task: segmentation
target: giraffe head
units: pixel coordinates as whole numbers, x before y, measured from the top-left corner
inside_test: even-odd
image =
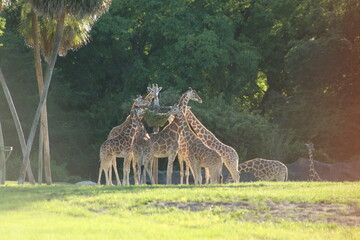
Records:
[[[162,90],[162,87],[158,87],[158,84],[152,84],[152,87],[147,87],[147,89],[149,92],[148,94],[149,98],[148,99],[150,103],[153,100],[158,100],[160,91]]]
[[[133,110],[135,114],[135,115],[137,118],[141,118],[146,112],[146,110],[142,108],[137,108]]]
[[[190,86],[189,88],[186,93],[185,92],[187,98],[190,100],[197,101],[198,103],[202,103],[202,100],[195,90],[193,90]]]
[[[173,105],[167,113],[168,115],[173,116],[179,116],[181,113],[181,108],[179,106],[175,105],[174,106]]]
[[[134,102],[133,107],[140,108],[144,107],[149,106],[150,102],[145,99],[141,98],[143,97],[139,95],[135,100],[134,98]]]
[[[305,145],[309,150],[314,151],[314,144],[310,142],[309,143],[305,143]]]

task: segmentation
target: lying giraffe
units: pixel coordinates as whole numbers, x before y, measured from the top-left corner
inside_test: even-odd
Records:
[[[216,183],[221,183],[222,179],[221,170],[222,172],[222,160],[220,155],[214,150],[208,147],[191,129],[185,117],[183,111],[182,113],[173,120],[176,121],[180,121],[181,126],[180,131],[182,132],[181,137],[184,141],[186,146],[182,150],[185,157],[182,158],[186,161],[187,166],[189,166],[193,174],[195,184],[202,184],[201,167],[205,168],[209,178],[211,184]],[[185,110],[186,106],[183,106],[182,110]]]
[[[118,136],[107,140],[101,145],[100,150],[100,162],[101,162],[99,171],[98,184],[100,184],[102,171],[105,171],[106,185],[112,185],[108,175],[109,170],[112,166],[113,161],[118,157],[124,157],[124,175],[123,184],[129,185],[130,160],[130,153],[134,138],[138,130],[139,124],[139,119],[145,112],[145,110],[139,108],[131,111],[130,118],[130,125],[129,130]],[[117,184],[119,185],[121,184],[118,173],[117,168],[114,168]]]
[[[313,156],[314,147],[313,143],[307,143],[304,145],[308,148],[309,156],[309,176],[308,181],[322,181],[322,180],[316,171],[314,167]]]
[[[175,115],[175,119],[171,123],[164,127],[162,131],[158,133],[154,133],[150,134],[151,141],[153,145],[154,153],[154,158],[168,158],[167,173],[167,177],[166,184],[171,184],[172,182],[173,163],[179,150],[180,142],[180,123],[177,117]],[[197,94],[194,90],[190,89],[184,93],[179,101],[179,105],[186,105],[191,100],[199,102],[202,102],[201,98]]]
[[[245,172],[249,172],[253,173],[257,181],[287,181],[288,177],[288,170],[285,164],[281,163],[280,161],[274,160],[268,160],[260,158],[254,158],[256,159],[249,160],[243,163],[239,164],[239,168],[238,166],[239,173]]]

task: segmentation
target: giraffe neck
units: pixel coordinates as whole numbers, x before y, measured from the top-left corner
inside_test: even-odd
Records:
[[[187,111],[186,109],[186,118],[189,123],[193,129],[194,131],[201,140],[205,142],[206,145],[216,150],[221,150],[221,148],[224,144],[219,140],[216,137],[216,136],[201,123],[192,112],[189,108]]]
[[[150,103],[153,101],[154,97],[152,93],[150,93],[152,92],[148,93],[144,99]]]
[[[190,99],[187,95],[187,92],[183,94],[179,101],[178,107],[179,106],[180,108],[184,108],[182,107],[187,106]]]
[[[309,147],[308,149],[309,155],[310,169],[310,170],[314,169],[313,158],[313,154],[311,149]]]
[[[180,130],[182,134],[182,135],[186,140],[188,144],[192,144],[191,143],[194,139],[195,135],[192,131],[189,125],[189,124],[185,118],[185,117],[182,112],[181,114],[182,115],[178,117],[173,121],[177,120],[179,122],[180,126]]]
[[[129,137],[132,139],[134,139],[134,137],[139,128],[140,122],[140,121],[137,116],[133,111],[131,114],[130,113],[131,119],[130,124],[128,130],[129,128]]]

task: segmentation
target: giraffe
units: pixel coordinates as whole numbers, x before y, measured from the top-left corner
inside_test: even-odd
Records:
[[[179,150],[180,142],[179,144],[180,138],[180,123],[177,116],[180,114],[177,114],[172,122],[166,126],[164,128],[160,133],[154,133],[150,134],[150,136],[154,151],[154,158],[168,158],[167,173],[167,177],[166,184],[171,184],[172,181],[173,163]],[[178,106],[186,106],[190,100],[196,101],[201,103],[202,101],[198,94],[193,89],[189,88],[182,96],[179,101]]]
[[[309,156],[309,176],[308,181],[320,181],[322,180],[316,171],[314,167],[313,156],[314,147],[313,143],[307,143],[304,145],[308,148]]]
[[[139,131],[136,135],[134,141],[132,151],[134,159],[133,163],[133,167],[136,171],[134,169],[134,177],[136,186],[142,180],[140,179],[141,175],[140,172],[143,165],[145,168],[145,173],[144,171],[142,182],[146,184],[146,172],[148,173],[151,183],[151,184],[155,184],[155,179],[154,179],[152,170],[153,166],[153,162],[154,150],[151,141],[151,139],[144,126],[140,121],[139,124]],[[168,116],[171,116],[175,114],[180,111],[175,108],[171,108],[167,113]],[[135,163],[135,168],[134,166]]]
[[[235,183],[238,183],[239,179],[238,164],[239,158],[237,152],[231,147],[223,143],[209,130],[198,120],[194,114],[190,109],[186,109],[185,114],[187,120],[194,131],[199,138],[210,148],[215,150],[221,157],[225,165],[228,169]],[[186,181],[188,184],[188,168],[186,174]],[[182,176],[184,175],[180,173],[181,178],[180,181],[181,185],[183,182]],[[183,171],[182,167],[179,171]]]
[[[158,95],[161,88],[159,88],[153,84],[151,88],[149,87],[147,88],[149,92],[145,98],[144,100],[140,95],[137,99],[136,98],[132,106],[131,110],[133,110],[136,108],[149,106],[154,98]],[[113,128],[112,129],[108,135],[107,139],[110,139],[122,134],[128,127],[129,129],[131,118],[129,114],[126,119],[122,124],[117,126]],[[112,167],[115,169],[117,166],[116,161],[116,157],[111,164],[111,165],[109,169],[109,175],[110,183],[112,180]]]
[[[141,169],[144,165],[145,170],[143,174],[145,179],[146,179],[146,172],[148,173],[152,186],[155,182],[152,172],[153,156],[153,150],[150,137],[145,128],[143,124],[140,122],[139,130],[135,136],[135,137],[132,149],[133,159],[133,164],[134,174],[135,186],[142,182],[140,178],[141,176]],[[146,183],[146,180],[144,180],[143,179],[143,183]]]
[[[112,164],[117,157],[124,157],[124,172],[123,185],[129,185],[130,160],[131,150],[135,134],[138,130],[139,124],[139,119],[146,111],[140,108],[135,108],[137,109],[132,110],[130,116],[131,121],[130,126],[123,134],[117,136],[117,137],[106,140],[100,147],[100,163],[101,161],[99,172],[98,184],[100,184],[102,171],[105,171],[106,185],[112,184],[110,181],[108,174],[109,170],[112,166]],[[118,173],[116,168],[114,168],[117,184],[119,185],[121,184]]]
[[[208,147],[191,129],[187,121],[183,112],[187,106],[183,106],[181,114],[174,119],[174,121],[180,121],[181,125],[180,129],[181,133],[181,138],[184,139],[185,145],[182,150],[183,158],[186,162],[187,166],[189,166],[193,174],[195,184],[202,184],[201,167],[205,168],[209,178],[211,184],[216,183],[221,183],[222,179],[221,171],[223,163],[220,155],[214,150]]]
[[[238,167],[239,173],[246,172],[250,172],[254,174],[255,178],[259,181],[287,181],[288,177],[288,170],[285,164],[281,163],[280,161],[274,160],[270,160],[259,158],[254,158],[256,159],[249,160],[240,164],[239,165]]]

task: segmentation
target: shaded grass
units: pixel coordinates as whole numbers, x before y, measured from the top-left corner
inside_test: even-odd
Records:
[[[21,186],[11,183],[0,187],[0,216],[7,221],[1,221],[0,232],[1,239],[138,239],[237,239],[241,238],[256,239],[359,239],[360,229],[335,223],[314,223],[307,221],[292,221],[269,217],[267,221],[247,220],[248,213],[265,215],[270,213],[264,202],[269,201],[276,203],[286,202],[315,204],[320,203],[354,205],[360,207],[360,182],[335,183],[331,182],[312,183],[300,182],[275,183],[271,182],[258,182],[226,185],[188,186],[85,186],[67,185],[37,186],[25,185]],[[259,207],[250,210],[245,208],[227,210],[221,207],[207,208],[201,211],[182,210],[175,207],[157,207],[156,203],[181,202],[186,203],[191,202],[208,203],[231,202],[235,203],[245,201]]]

